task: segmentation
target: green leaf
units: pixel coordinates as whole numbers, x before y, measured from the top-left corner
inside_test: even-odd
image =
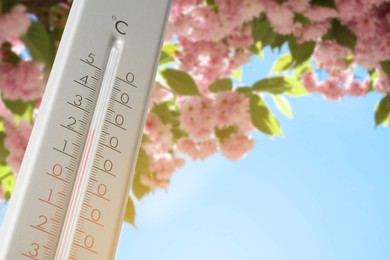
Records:
[[[326,7],[328,7],[336,9],[336,5],[334,1],[335,0],[311,0],[310,4],[311,3],[313,5],[318,5]]]
[[[143,185],[140,180],[141,175],[145,174],[148,175],[150,174],[149,159],[146,153],[142,147],[141,147],[139,151],[134,177],[132,185],[132,191],[136,198],[139,200],[151,191],[151,189],[147,186]]]
[[[263,47],[270,45],[275,41],[276,35],[270,25],[269,21],[266,19],[261,20],[256,18],[253,22],[252,27],[252,36],[255,42],[261,41]]]
[[[249,98],[253,95],[253,89],[249,87],[239,87],[241,88],[238,88],[237,87],[236,92],[241,94]]]
[[[300,65],[310,59],[314,51],[315,46],[315,42],[311,41],[305,42],[301,44],[298,44],[295,37],[290,37],[288,41],[289,47],[292,57],[294,63],[294,67],[296,67]]]
[[[167,54],[171,56],[175,54],[177,50],[178,46],[177,44],[167,43],[165,43],[162,48],[162,51],[166,52]]]
[[[299,13],[295,13],[294,20],[295,23],[300,23],[304,25],[310,25],[311,23],[310,19],[303,15]]]
[[[287,54],[282,56],[277,60],[276,60],[272,68],[272,72],[276,72],[278,73],[283,71],[288,70],[290,69],[293,63],[293,60],[291,54]]]
[[[306,63],[302,64],[302,65],[295,68],[294,69],[294,73],[293,77],[297,80],[299,80],[302,74],[307,71],[313,71],[312,65],[309,63]]]
[[[238,81],[242,80],[242,66],[241,66],[235,70],[232,75],[233,79],[240,80]]]
[[[141,143],[143,144],[147,143],[151,143],[152,141],[148,135],[144,134],[143,134]]]
[[[216,127],[215,130],[215,135],[218,139],[220,143],[224,143],[222,142],[227,139],[232,135],[238,132],[239,130],[239,126],[229,126],[231,127],[226,127],[222,129],[220,129]]]
[[[282,136],[283,134],[278,121],[270,111],[265,104],[261,98],[257,95],[253,95],[250,99],[250,109],[251,119],[253,124],[257,129],[266,134],[272,136],[278,135]]]
[[[3,192],[5,196],[6,200],[9,200],[10,198],[16,182],[15,176],[13,174],[11,168],[10,168],[7,166],[0,166],[0,183],[2,186]]]
[[[272,42],[269,44],[272,49],[274,49],[278,48],[279,50],[280,52],[280,50],[284,44],[288,41],[288,36],[285,35],[275,34],[275,36]]]
[[[227,78],[225,78],[217,80],[209,86],[209,90],[214,93],[225,91],[229,91],[232,90],[233,86],[233,83],[231,79]]]
[[[255,83],[252,87],[253,91],[260,92],[268,92],[274,94],[281,94],[291,89],[293,87],[292,86],[286,77],[276,77],[272,78],[269,78],[263,79]]]
[[[4,142],[6,135],[4,132],[0,132],[0,164],[4,164],[6,163],[6,159],[10,152],[5,148],[4,143]],[[0,177],[1,175],[1,170],[0,172]],[[1,165],[0,167],[2,167]]]
[[[37,22],[32,22],[32,23],[26,35],[22,36],[21,38],[24,43],[32,56],[34,60],[38,60],[44,62],[47,67],[51,68],[54,60],[55,54],[54,46],[48,33],[45,28],[41,23]]]
[[[1,6],[2,4],[2,10],[1,8],[2,14],[4,14],[12,9],[18,2],[18,0],[2,0],[4,1],[0,1]]]
[[[128,222],[129,223],[134,226],[135,226],[135,215],[136,217],[135,207],[133,202],[131,198],[129,196],[125,212],[124,221]]]
[[[184,130],[178,126],[173,126],[171,130],[171,131],[173,135],[173,139],[171,140],[175,143],[180,139],[184,137],[188,137],[189,136],[188,132]]]
[[[310,95],[310,92],[306,90],[306,88],[298,81],[297,80],[297,84],[292,88],[288,91],[287,90],[285,94],[286,94],[292,97],[301,97]]]
[[[258,56],[260,58],[264,57],[263,56],[262,49],[262,44],[261,42],[257,42],[257,43],[252,44],[248,49],[252,54]]]
[[[17,66],[21,60],[21,58],[13,51],[12,50],[12,44],[11,44],[7,42],[8,43],[6,43],[2,45],[3,61],[4,61],[11,64],[15,66]]]
[[[172,56],[176,53],[177,49],[177,45],[175,44],[164,44],[162,50],[160,58],[159,65],[167,64],[168,63],[173,62],[174,60]]]
[[[375,116],[376,126],[382,125],[385,127],[387,127],[389,125],[390,121],[390,95],[388,95],[382,99],[377,105],[375,111]]]
[[[170,101],[166,101],[159,104],[155,104],[153,107],[152,112],[155,113],[164,124],[178,125],[179,123],[179,116],[180,114],[178,108],[174,102]]]
[[[163,65],[174,61],[174,60],[170,55],[163,51],[162,50],[159,62],[159,65]]]
[[[291,106],[289,102],[284,96],[280,95],[272,95],[273,99],[279,111],[288,118],[293,120],[293,116]]]
[[[323,38],[325,40],[336,40],[337,43],[345,47],[349,48],[353,51],[355,50],[357,39],[356,35],[346,26],[341,24],[338,20],[334,19],[333,21],[332,19],[332,26],[328,32]]]
[[[183,71],[168,68],[168,69],[165,70],[161,72],[162,76],[170,87],[178,94],[183,95],[201,95],[195,82],[191,76],[187,73]]]
[[[390,60],[385,60],[387,61],[383,61],[380,63],[383,70],[386,74],[389,80],[390,80]]]

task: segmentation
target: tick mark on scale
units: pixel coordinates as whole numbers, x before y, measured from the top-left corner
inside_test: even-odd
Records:
[[[37,258],[31,256],[24,253],[22,253],[20,254],[31,259],[38,260]]]
[[[77,158],[74,156],[60,150],[56,148],[53,148],[54,150],[68,156],[76,160]]]
[[[39,228],[33,225],[31,225],[29,226],[37,230],[45,233],[51,236],[56,236],[54,234],[45,230],[41,228]]]
[[[59,206],[55,204],[49,202],[40,198],[37,200],[39,200],[50,205],[55,207],[61,210],[62,210],[62,207]]]
[[[83,246],[76,243],[71,243],[74,245],[81,248],[91,252],[95,254],[97,254],[97,252],[93,250]]]
[[[91,88],[91,87],[84,84],[76,80],[74,80],[74,82],[80,85],[89,89],[93,91],[95,91],[95,89]]]
[[[79,60],[99,70],[100,71],[102,70],[98,67],[86,61],[86,60],[81,59]]]
[[[79,135],[81,135],[83,134],[71,128],[61,124],[60,126],[62,126],[62,127],[67,129]]]

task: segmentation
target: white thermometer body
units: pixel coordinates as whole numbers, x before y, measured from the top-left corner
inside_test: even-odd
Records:
[[[0,259],[113,259],[126,205],[141,138],[149,96],[155,75],[171,0],[75,0],[73,4],[35,125],[28,145],[15,188],[0,231]]]

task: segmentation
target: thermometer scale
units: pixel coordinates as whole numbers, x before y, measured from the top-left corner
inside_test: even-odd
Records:
[[[154,81],[171,0],[75,0],[72,7],[45,93],[37,120],[34,126],[17,181],[0,233],[0,259],[113,259],[122,222],[142,134],[142,130],[150,91]]]

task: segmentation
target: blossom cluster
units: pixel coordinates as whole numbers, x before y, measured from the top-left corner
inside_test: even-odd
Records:
[[[386,75],[382,69],[380,63],[390,59],[390,50],[388,46],[390,38],[390,4],[388,0],[370,0],[366,1],[356,0],[335,0],[335,8],[311,4],[309,0],[289,0],[282,3],[273,2],[263,6],[264,10],[275,32],[284,35],[294,35],[300,42],[311,41],[317,43],[313,57],[317,67],[325,70],[329,75],[324,81],[319,82],[312,73],[306,73],[301,80],[310,91],[321,93],[326,98],[330,100],[339,100],[346,95],[359,96],[365,95],[370,89],[386,94],[390,93],[390,86]],[[331,28],[332,24],[336,19],[343,26],[347,27],[356,38],[354,49],[348,48],[333,40],[324,38]],[[371,83],[369,76],[365,79],[358,79],[355,74],[357,65],[368,70],[376,70],[380,75]],[[297,15],[307,18],[309,22],[303,23],[297,19]]]
[[[179,68],[193,74],[195,79],[203,93],[207,93],[207,86],[211,83],[220,78],[231,75],[233,71],[249,61],[251,54],[248,49],[253,43],[250,23],[243,29],[243,23],[251,20],[258,15],[263,10],[261,1],[245,0],[215,0],[216,6],[207,5],[204,1],[194,0],[174,0],[170,17],[166,37],[169,41],[173,35],[178,36],[180,48],[175,57],[180,61]],[[235,51],[231,51],[233,47]]]
[[[329,72],[329,77],[323,82],[315,82],[316,87],[310,85],[306,86],[314,91],[322,93],[327,99],[338,100],[347,95],[360,96],[368,92],[368,79],[356,79],[355,66],[360,66],[368,70],[378,70],[380,77],[373,83],[373,89],[381,93],[390,93],[390,86],[386,76],[380,67],[380,61],[390,60],[390,51],[388,47],[390,36],[390,4],[388,0],[334,0],[335,7],[317,4],[312,4],[310,0],[288,0],[284,1],[262,0],[215,0],[215,5],[211,5],[201,0],[174,0],[168,28],[167,39],[171,39],[172,35],[177,35],[180,49],[176,54],[180,69],[190,72],[194,77],[203,93],[207,93],[207,86],[217,79],[230,75],[235,69],[248,62],[251,54],[247,50],[253,43],[251,32],[251,22],[254,17],[258,17],[262,14],[266,16],[273,30],[280,35],[293,35],[300,43],[311,41],[316,43],[314,58],[318,67]],[[350,30],[357,37],[356,46],[353,51],[332,40],[323,40],[324,36],[329,32],[335,19]],[[347,57],[351,58],[351,62],[344,62]]]
[[[147,117],[145,125],[144,134],[150,139],[142,145],[149,159],[150,165],[150,173],[143,173],[141,177],[141,182],[145,185],[153,189],[158,188],[166,188],[173,173],[184,164],[185,160],[179,156],[184,154],[195,160],[203,160],[220,150],[225,157],[232,160],[238,160],[244,157],[254,146],[254,140],[249,136],[253,128],[249,113],[249,102],[247,98],[241,94],[233,91],[223,91],[218,93],[205,96],[179,96],[177,102],[178,106],[174,108],[181,112],[178,118],[179,126],[185,134],[175,142],[172,132],[172,125],[168,123],[164,123],[156,113],[151,110]],[[158,105],[161,101],[154,97],[166,97],[170,96],[159,87],[155,87],[152,94],[152,103]],[[225,138],[218,137],[215,129],[221,130],[230,128],[235,130]]]
[[[7,13],[0,17],[0,46],[6,42],[10,42],[17,41],[21,35],[26,34],[27,30],[31,23],[29,18],[26,14],[26,7],[22,5],[16,5]]]
[[[4,99],[15,100],[21,100],[26,101],[37,100],[41,98],[45,85],[42,67],[39,63],[31,61],[22,61],[16,66],[9,63],[0,63],[0,90]]]
[[[2,100],[9,100],[13,101],[20,100],[24,102],[37,100],[41,98],[45,84],[43,76],[42,66],[38,63],[34,61],[22,61],[15,63],[9,59],[10,55],[16,55],[10,53],[10,48],[2,48],[0,59],[0,93],[2,98],[0,101],[0,118],[4,127],[3,131],[6,133],[3,145],[10,152],[5,159],[6,164],[10,167],[15,175],[18,173],[30,135],[32,128],[32,124],[26,120],[16,118],[11,110],[6,106]],[[20,47],[21,43],[20,37],[26,33],[31,23],[30,19],[27,14],[25,6],[18,4],[0,17],[0,46],[11,45],[13,50],[18,49],[14,47]],[[0,200],[4,200],[3,188],[1,186],[0,191]]]

